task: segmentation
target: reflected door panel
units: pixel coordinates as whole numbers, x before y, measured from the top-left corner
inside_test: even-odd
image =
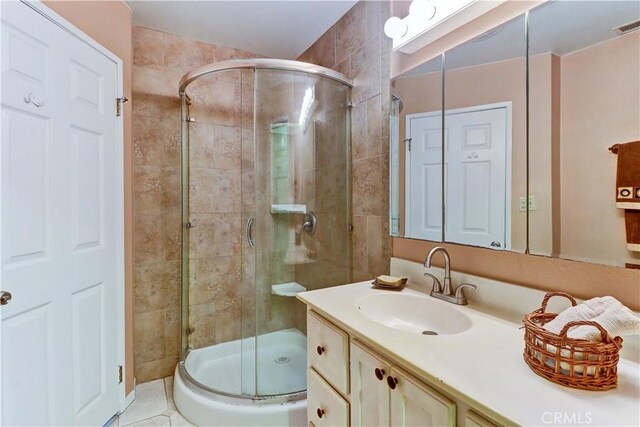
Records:
[[[446,162],[446,210],[445,233],[446,241],[499,249],[509,248],[507,237],[510,233],[506,219],[507,194],[510,194],[510,179],[507,179],[507,154],[510,144],[507,130],[510,119],[510,107],[508,104],[497,108],[490,106],[480,106],[447,112],[445,120],[448,137],[445,154]]]
[[[406,156],[407,162],[406,175],[408,194],[406,201],[406,222],[407,226],[405,232],[406,237],[430,240],[440,240],[442,235],[442,136],[441,115],[439,111],[435,112],[407,115],[407,137],[411,139],[407,146]]]

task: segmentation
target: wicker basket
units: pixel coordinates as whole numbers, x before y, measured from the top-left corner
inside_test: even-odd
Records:
[[[523,355],[526,362],[535,373],[553,382],[569,387],[588,390],[607,390],[617,387],[617,365],[622,342],[622,338],[618,337],[613,338],[598,323],[590,321],[569,322],[558,335],[546,330],[542,326],[556,317],[558,313],[547,313],[546,309],[549,299],[555,296],[561,296],[570,300],[573,307],[576,303],[575,299],[566,293],[556,292],[550,292],[545,295],[540,308],[524,317],[525,337],[525,347]],[[566,337],[569,329],[581,325],[591,325],[600,331],[602,342],[597,342]]]

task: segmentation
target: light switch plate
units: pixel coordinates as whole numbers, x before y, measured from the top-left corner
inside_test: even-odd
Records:
[[[528,205],[528,207],[529,211],[533,211],[537,210],[537,207],[536,196],[529,196]],[[520,197],[519,200],[519,211],[524,213],[527,209],[527,198],[525,197]]]
[[[520,212],[524,212],[527,210],[526,197],[520,197],[519,200],[519,210]]]

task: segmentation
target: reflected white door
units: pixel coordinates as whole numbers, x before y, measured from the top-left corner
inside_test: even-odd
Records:
[[[1,352],[2,425],[102,425],[118,411],[117,300],[118,230],[117,124],[115,110],[117,91],[117,64],[21,2],[2,2],[2,77],[1,208],[1,289],[12,293],[13,301],[1,308]]]
[[[406,172],[405,221],[405,237],[427,240],[441,241],[442,237],[442,130],[441,112],[423,113],[407,115],[406,122],[406,134],[410,142],[405,146]]]
[[[511,191],[510,178],[507,177],[510,160],[510,106],[506,103],[499,106],[479,106],[468,109],[450,110],[446,112],[445,127],[448,137],[445,146],[446,177],[445,182],[445,241],[498,249],[508,249],[510,229],[507,210],[509,205],[507,201]]]

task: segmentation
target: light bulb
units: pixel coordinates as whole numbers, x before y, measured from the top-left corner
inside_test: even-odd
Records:
[[[411,4],[409,8],[409,13],[412,17],[416,18],[429,20],[433,18],[436,12],[436,8],[431,0],[414,0]]]
[[[385,34],[389,37],[394,39],[402,37],[406,34],[408,29],[407,24],[403,20],[398,17],[391,17],[385,22],[384,29]]]

